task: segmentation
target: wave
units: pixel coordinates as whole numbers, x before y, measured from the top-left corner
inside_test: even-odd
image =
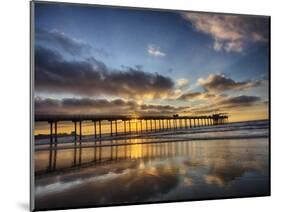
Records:
[[[120,142],[116,143],[94,142],[83,142],[69,146],[65,145],[52,146],[51,149],[49,145],[41,148],[37,148],[34,150],[39,151],[43,151],[53,149],[61,150],[65,149],[82,148],[106,147],[121,146],[129,145],[146,144],[161,143],[174,142],[178,142],[199,141],[204,141],[209,140],[207,141],[218,140],[234,140],[257,139],[268,138],[268,134],[263,134],[259,135],[251,135],[231,136],[227,136],[221,137],[223,136],[202,137],[185,137],[175,138],[159,137],[154,140],[150,139],[144,139],[146,140],[140,139],[137,141],[131,142],[132,139],[122,140]]]

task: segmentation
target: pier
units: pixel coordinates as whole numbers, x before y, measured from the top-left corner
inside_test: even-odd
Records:
[[[69,122],[73,123],[74,130],[73,133],[74,142],[82,142],[83,138],[83,122],[88,121],[92,122],[93,129],[92,132],[95,139],[100,139],[106,134],[102,130],[102,122],[107,122],[110,127],[110,137],[116,137],[120,135],[141,134],[157,132],[168,131],[200,127],[204,127],[216,125],[220,125],[224,124],[228,122],[228,115],[224,113],[219,113],[206,116],[180,116],[176,115],[170,116],[144,116],[140,117],[124,116],[105,116],[83,115],[35,115],[35,122],[45,122],[49,123],[50,129],[49,138],[50,136],[50,144],[58,145],[58,126],[59,122]],[[123,131],[118,131],[118,126],[120,126],[120,120],[123,124]],[[132,122],[136,123],[134,132],[132,129]]]

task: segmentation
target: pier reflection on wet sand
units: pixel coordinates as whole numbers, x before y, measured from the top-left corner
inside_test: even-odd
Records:
[[[220,198],[259,195],[267,195],[269,191],[268,162],[268,144],[267,139],[257,139],[222,140],[212,141],[199,141],[156,143],[133,144],[134,140],[128,141],[128,145],[114,146],[100,146],[84,148],[78,143],[75,148],[63,149],[53,149],[36,152],[36,187],[35,192],[37,209],[71,207],[88,206],[96,206],[108,204],[116,204],[197,199]]]

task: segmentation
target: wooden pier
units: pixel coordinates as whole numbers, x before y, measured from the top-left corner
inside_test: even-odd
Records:
[[[206,116],[180,116],[176,115],[170,116],[145,116],[141,117],[123,116],[105,116],[83,115],[35,115],[35,122],[48,122],[50,126],[50,145],[54,144],[57,145],[58,141],[58,122],[72,122],[74,126],[74,130],[73,134],[74,138],[74,142],[81,142],[83,138],[82,130],[83,126],[83,122],[87,121],[91,121],[93,124],[93,136],[96,138],[101,138],[104,134],[102,131],[102,122],[105,121],[109,122],[110,128],[110,135],[111,137],[120,135],[124,135],[136,133],[138,134],[154,132],[184,129],[209,126],[216,125],[220,125],[224,124],[228,122],[228,115],[223,113]],[[118,132],[118,121],[122,121],[124,125],[123,132]],[[135,130],[136,131],[132,131],[131,121],[136,121]]]

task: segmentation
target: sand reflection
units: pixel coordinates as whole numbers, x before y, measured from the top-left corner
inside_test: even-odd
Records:
[[[267,141],[263,139],[250,140],[206,141],[145,144],[122,146],[87,148],[79,148],[64,150],[41,151],[36,154],[36,203],[38,208],[59,208],[65,205],[72,207],[87,205],[95,205],[144,202],[187,199],[225,197],[261,194],[268,194],[268,160]]]

